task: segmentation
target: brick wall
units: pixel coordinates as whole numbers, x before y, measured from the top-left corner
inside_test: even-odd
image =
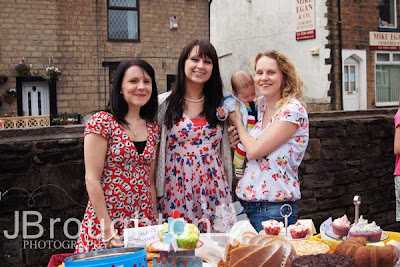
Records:
[[[354,206],[352,202],[353,196],[357,194],[363,198],[360,213],[369,220],[374,220],[386,231],[400,231],[400,224],[395,222],[395,201],[393,175],[395,159],[393,152],[393,119],[396,109],[376,109],[367,111],[310,113],[310,140],[303,163],[300,168],[302,199],[298,201],[300,218],[312,218],[318,230],[319,225],[330,216],[334,218],[347,214],[350,220],[354,220]],[[52,254],[71,252],[73,249],[50,246],[44,244],[47,240],[68,241],[62,230],[67,218],[82,218],[87,199],[84,181],[83,150],[83,126],[51,127],[0,131],[0,189],[2,197],[0,201],[0,229],[14,233],[14,212],[18,210],[21,222],[22,211],[39,211],[43,216],[42,226],[45,230],[43,236],[33,239],[36,243],[36,247],[28,243],[28,239],[22,237],[20,224],[19,235],[14,239],[6,239],[2,231],[0,235],[0,261],[6,266],[45,266]],[[56,224],[54,239],[50,238],[50,218],[60,218],[60,222]],[[78,226],[73,222],[67,225],[70,234],[75,235]],[[27,229],[30,235],[38,232],[36,228],[31,226]]]
[[[342,81],[341,78],[340,51],[339,13],[338,2],[340,2],[341,24],[342,49],[362,50],[366,50],[367,56],[367,108],[375,108],[375,60],[374,51],[369,50],[369,32],[374,31],[379,31],[379,9],[377,0],[351,0],[349,1],[327,0],[328,12],[328,27],[330,34],[328,38],[329,42],[328,46],[332,48],[331,57],[328,61],[332,66],[330,77],[331,82],[331,87],[328,94],[334,97],[334,102],[335,109],[341,109],[341,85]],[[397,15],[398,29],[400,24],[400,6],[397,1]]]
[[[195,38],[204,39],[209,39],[209,23],[208,0],[166,0],[138,1],[140,10],[140,42],[107,42],[107,0],[90,1],[82,0],[53,1],[39,0],[26,1],[22,0],[9,1],[0,0],[1,9],[0,22],[2,26],[0,30],[0,71],[9,76],[8,82],[0,87],[0,93],[9,88],[15,88],[15,80],[16,72],[12,69],[20,57],[24,57],[27,63],[32,64],[34,70],[31,75],[42,76],[49,62],[47,57],[52,56],[55,64],[62,72],[57,88],[58,113],[75,112],[82,114],[103,108],[107,101],[108,95],[108,69],[101,66],[103,61],[118,61],[136,56],[141,57],[149,61],[155,69],[157,77],[157,84],[160,92],[166,91],[166,74],[175,74],[179,54],[186,43]],[[180,24],[176,30],[169,30],[169,18],[172,16],[177,16]],[[0,115],[16,108],[16,101],[13,105],[3,104],[0,108]]]

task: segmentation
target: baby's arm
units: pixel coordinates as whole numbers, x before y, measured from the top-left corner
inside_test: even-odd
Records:
[[[217,118],[221,121],[225,121],[227,119],[228,115],[228,110],[226,108],[222,107],[218,107],[217,110]]]

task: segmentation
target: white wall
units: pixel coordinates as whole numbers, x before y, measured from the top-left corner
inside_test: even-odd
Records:
[[[253,74],[253,61],[257,53],[272,49],[279,50],[291,59],[296,66],[305,83],[305,89],[306,103],[329,103],[331,98],[327,96],[329,87],[328,74],[330,70],[330,65],[325,65],[325,58],[330,58],[330,50],[325,49],[328,32],[325,28],[328,20],[323,16],[328,12],[324,1],[315,1],[316,39],[297,41],[295,37],[296,29],[296,0],[213,0],[210,7],[210,40],[216,48],[220,61],[221,73],[226,92],[231,90],[230,77],[236,70],[246,70]],[[317,56],[311,55],[310,51],[317,48],[321,53]]]

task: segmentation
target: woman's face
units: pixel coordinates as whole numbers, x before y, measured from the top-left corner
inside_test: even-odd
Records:
[[[208,57],[202,57],[198,56],[198,46],[194,46],[190,53],[188,57],[185,62],[185,68],[186,84],[190,83],[197,84],[203,84],[207,82],[211,76],[212,72],[213,66],[212,60]]]
[[[152,80],[150,76],[144,70],[137,66],[132,66],[126,70],[123,80],[122,79],[121,92],[125,100],[128,104],[128,106],[136,106],[141,107],[146,104],[149,100],[151,96],[152,90]]]
[[[259,91],[261,95],[272,98],[279,99],[281,96],[281,89],[283,81],[283,74],[279,67],[277,62],[275,59],[265,56],[263,56],[257,61],[256,66],[254,80],[255,84]]]

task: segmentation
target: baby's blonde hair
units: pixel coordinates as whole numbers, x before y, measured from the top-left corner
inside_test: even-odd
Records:
[[[231,80],[232,90],[236,93],[238,93],[239,88],[245,88],[251,85],[254,85],[254,81],[253,78],[248,72],[244,71],[237,71],[232,75]]]
[[[301,99],[303,96],[303,82],[301,78],[297,72],[294,65],[285,55],[278,51],[274,50],[270,50],[258,54],[255,59],[254,64],[254,69],[256,69],[256,65],[259,59],[265,56],[276,60],[279,68],[283,75],[283,80],[281,88],[281,98],[276,105],[276,108],[280,108],[285,104],[289,102],[291,98],[295,98],[299,100],[304,107],[306,107],[305,103]]]

